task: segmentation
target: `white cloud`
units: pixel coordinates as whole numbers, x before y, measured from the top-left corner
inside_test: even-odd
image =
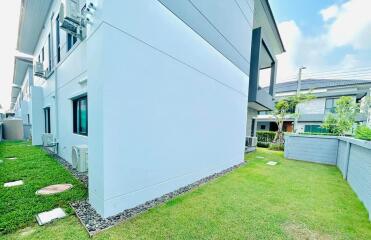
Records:
[[[336,47],[338,47],[349,45],[356,49],[371,48],[371,16],[370,12],[371,6],[371,1],[357,0],[351,0],[337,7],[339,9],[334,16],[334,20],[328,27],[328,41]]]
[[[304,72],[321,72],[335,69],[338,70],[349,69],[364,66],[368,63],[371,65],[371,15],[369,12],[371,8],[371,1],[357,0],[348,0],[347,2],[330,6],[320,11],[323,21],[323,27],[325,31],[321,34],[313,36],[305,36],[295,21],[291,21],[281,22],[278,26],[287,52],[277,57],[279,66],[278,69],[278,81],[295,80],[299,66],[304,65],[309,69]],[[335,64],[333,55],[339,48],[349,46],[354,50],[339,57]],[[365,58],[364,56],[366,52],[370,52],[370,56]]]
[[[338,14],[339,8],[337,5],[333,5],[325,9],[322,9],[320,12],[320,14],[321,14],[324,21],[328,21],[334,18]]]

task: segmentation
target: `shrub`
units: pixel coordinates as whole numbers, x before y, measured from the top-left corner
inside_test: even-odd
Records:
[[[275,138],[276,132],[270,131],[257,131],[257,134],[256,132],[258,142],[269,143],[273,142],[274,138]]]
[[[269,149],[271,150],[280,151],[284,151],[284,144],[276,143],[270,143],[269,145]]]
[[[257,145],[258,147],[267,148],[269,147],[270,143],[268,142],[258,142]]]
[[[365,125],[361,125],[357,127],[355,136],[357,139],[368,140],[366,141],[371,141],[371,128],[370,128]]]

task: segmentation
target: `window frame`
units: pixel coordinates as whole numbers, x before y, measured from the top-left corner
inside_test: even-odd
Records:
[[[44,110],[44,132],[47,133],[51,133],[50,115],[50,107],[45,107]]]
[[[330,113],[335,113],[336,111],[336,101],[340,98],[326,98],[325,103],[325,108],[324,112],[325,114]],[[328,101],[331,101],[331,107],[328,106]]]
[[[88,136],[88,100],[87,95],[83,95],[72,99],[73,123],[73,133],[76,134],[86,136]],[[86,113],[86,122],[85,124],[86,128],[84,132],[84,129],[82,127],[82,120],[81,116],[82,112],[81,107],[82,109],[82,102],[85,101]]]

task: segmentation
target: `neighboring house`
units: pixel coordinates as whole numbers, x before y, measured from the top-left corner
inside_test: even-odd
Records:
[[[267,0],[255,0],[215,1],[207,0],[175,1],[171,0],[79,1],[67,0],[62,12],[60,1],[38,0],[23,0],[20,21],[17,49],[33,56],[35,74],[31,88],[32,130],[32,145],[41,145],[45,134],[51,134],[59,146],[58,155],[68,161],[72,162],[72,148],[77,145],[88,145],[89,201],[99,214],[108,217],[180,188],[195,181],[243,162],[246,132],[251,133],[251,120],[258,110],[268,110],[273,108],[273,87],[275,79],[275,55],[284,51],[274,19]],[[271,88],[267,93],[259,88],[259,69],[272,67]],[[69,8],[74,2],[79,4]]]
[[[327,130],[320,128],[325,118],[326,114],[335,112],[336,106],[336,100],[343,96],[351,96],[355,102],[362,102],[366,96],[370,95],[371,81],[365,80],[346,80],[324,79],[309,79],[301,81],[301,93],[311,93],[317,97],[313,100],[302,103],[297,106],[297,111],[299,114],[298,123],[295,130],[299,133],[306,132],[324,132]],[[296,95],[297,91],[297,81],[289,82],[276,84],[275,88],[276,92],[275,97],[276,101],[286,97]],[[258,115],[258,130],[273,131],[277,131],[277,125],[271,112],[263,112]],[[288,117],[284,124],[284,131],[291,132],[294,130],[294,125],[295,119]],[[363,112],[356,116],[356,121],[360,123],[366,123],[367,119],[367,114]]]
[[[11,103],[10,107],[14,113],[14,117],[22,119],[23,123],[24,138],[29,139],[31,135],[32,109],[31,98],[32,100],[31,91],[31,87],[33,84],[33,78],[32,61],[34,60],[27,57],[23,57],[17,56],[14,62],[14,70],[12,86],[11,97]]]

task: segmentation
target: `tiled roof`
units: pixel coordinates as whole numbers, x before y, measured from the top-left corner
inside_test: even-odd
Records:
[[[301,90],[306,90],[322,88],[329,88],[333,87],[346,86],[362,84],[370,84],[371,86],[371,80],[348,80],[326,79],[306,79],[301,81]],[[297,89],[297,81],[289,81],[291,82],[277,83],[275,86],[275,93],[296,91]]]

